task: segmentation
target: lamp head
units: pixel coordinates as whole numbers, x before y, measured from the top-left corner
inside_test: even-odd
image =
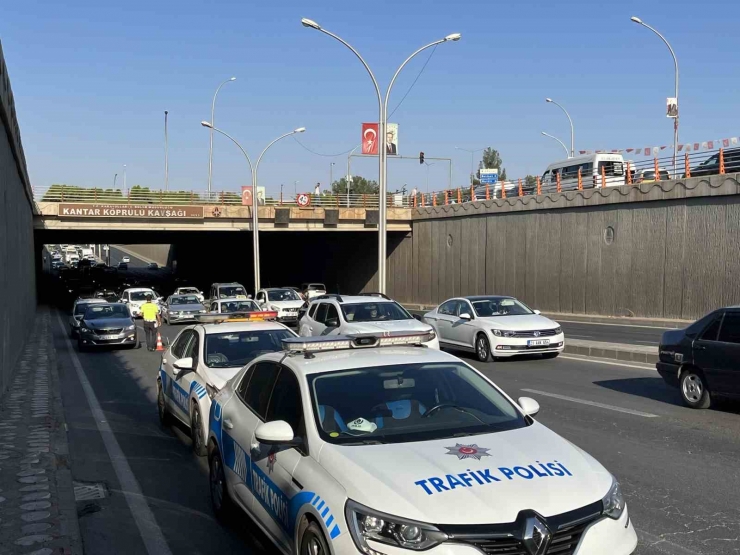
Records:
[[[295,133],[302,133],[306,131],[306,128],[304,127],[299,127],[292,132]]]
[[[554,101],[550,98],[546,98],[546,102],[548,103],[552,103]]]
[[[204,127],[209,128],[213,128],[213,125],[209,122],[205,121],[201,121],[201,125]]]
[[[639,17],[633,16],[629,19],[634,22],[638,24],[643,24],[642,20]]]
[[[301,22],[304,27],[314,28],[312,29],[320,30],[321,28],[319,24],[314,21],[310,19],[305,18],[301,18]]]
[[[228,80],[231,81],[235,81],[236,79],[236,77],[232,77]]]
[[[460,33],[454,33],[449,35],[444,38],[444,41],[458,41],[462,38]]]

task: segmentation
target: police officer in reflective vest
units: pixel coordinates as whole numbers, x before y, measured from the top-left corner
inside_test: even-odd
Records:
[[[156,329],[161,323],[161,318],[159,306],[152,301],[152,296],[147,294],[146,301],[141,307],[141,312],[143,316],[147,347],[150,352],[156,350]]]

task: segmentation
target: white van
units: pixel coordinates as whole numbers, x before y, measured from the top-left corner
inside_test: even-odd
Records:
[[[622,154],[602,153],[595,153],[571,158],[550,164],[541,179],[541,188],[543,193],[557,192],[557,176],[560,175],[561,190],[573,190],[578,189],[578,171],[580,167],[583,188],[602,188],[602,167],[605,175],[605,187],[621,186],[625,184],[625,166]]]

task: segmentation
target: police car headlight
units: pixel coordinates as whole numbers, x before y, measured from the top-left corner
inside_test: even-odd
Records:
[[[515,333],[514,331],[495,329],[493,329],[491,330],[494,336],[501,337],[512,337],[516,334]]]
[[[377,551],[371,548],[367,542],[369,540],[406,549],[418,551],[426,550],[447,540],[448,536],[431,525],[408,520],[374,511],[353,501],[349,500],[345,508],[345,514],[352,537],[358,549],[362,552],[369,555],[382,555]]]
[[[603,513],[610,518],[617,520],[620,518],[625,508],[625,500],[622,493],[621,488],[617,480],[613,476],[612,478],[613,482],[607,495],[602,499],[603,507]]]

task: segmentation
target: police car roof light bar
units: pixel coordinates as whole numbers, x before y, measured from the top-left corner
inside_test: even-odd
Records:
[[[195,318],[198,323],[205,324],[219,324],[227,322],[275,320],[277,317],[277,311],[246,312],[221,313],[207,314],[201,314],[195,315]]]

